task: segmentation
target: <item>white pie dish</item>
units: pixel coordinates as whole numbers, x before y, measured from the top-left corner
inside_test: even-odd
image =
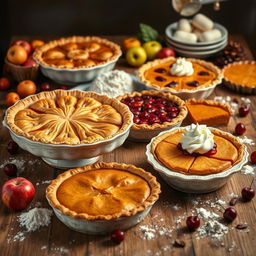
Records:
[[[243,166],[247,163],[249,154],[245,146],[244,149],[244,155],[241,161],[230,168],[222,172],[216,174],[204,175],[186,175],[169,169],[156,160],[154,156],[151,152],[151,147],[152,143],[156,137],[151,139],[151,141],[146,148],[146,154],[148,162],[152,165],[154,169],[158,171],[161,177],[165,180],[167,184],[176,189],[183,192],[190,193],[208,193],[216,190],[222,187],[231,177],[235,173],[240,171]],[[167,132],[172,131],[180,128],[174,128],[170,130],[160,133],[159,136]],[[217,128],[208,127],[211,129],[215,129]],[[183,127],[184,129],[187,127]]]
[[[26,137],[17,133],[11,128],[7,122],[7,117],[5,116],[3,121],[3,125],[8,129],[11,136],[14,141],[23,149],[29,152],[34,155],[42,158],[45,162],[54,167],[65,169],[76,167],[78,167],[96,162],[99,158],[100,155],[111,152],[116,148],[122,145],[128,136],[131,127],[133,123],[132,121],[133,117],[129,110],[127,106],[117,101],[115,102],[116,106],[121,106],[126,109],[125,118],[125,127],[112,137],[102,140],[91,143],[83,143],[71,145],[72,144],[61,144],[47,143],[34,140]],[[25,99],[30,98],[35,96],[27,96]],[[104,95],[96,94],[101,97]],[[18,102],[11,106],[14,107]],[[74,91],[75,93],[79,91]]]

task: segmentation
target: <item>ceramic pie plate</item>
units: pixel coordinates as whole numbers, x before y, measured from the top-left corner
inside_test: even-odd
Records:
[[[10,128],[6,121],[6,116],[4,117],[3,124],[9,131],[11,138],[23,149],[27,151],[36,156],[40,157],[48,164],[53,167],[62,169],[66,169],[84,166],[98,161],[100,155],[111,152],[116,148],[122,145],[128,136],[132,124],[133,114],[130,115],[130,120],[127,120],[127,126],[125,130],[119,133],[108,139],[103,140],[92,143],[88,143],[72,145],[64,144],[55,144],[45,143],[33,140],[17,134]],[[26,98],[32,97],[31,95]]]
[[[109,220],[103,220],[99,219],[93,220],[87,220],[84,218],[80,218],[75,216],[71,216],[68,212],[68,210],[66,214],[60,210],[56,207],[54,205],[51,201],[47,196],[49,189],[50,185],[46,191],[46,197],[48,202],[51,206],[54,212],[58,219],[71,229],[79,232],[87,234],[100,235],[110,233],[115,229],[127,230],[128,229],[142,221],[145,217],[150,211],[155,202],[157,201],[160,190],[159,183],[157,188],[153,188],[151,182],[147,182],[153,191],[152,193],[156,193],[157,190],[159,190],[157,195],[151,195],[152,199],[154,197],[148,205],[144,210],[138,210],[138,212],[133,215],[114,218]],[[89,170],[92,166],[88,166]],[[118,164],[121,165],[125,166],[125,164]],[[151,175],[153,180],[155,178]],[[99,165],[102,163],[98,163]],[[129,172],[133,173],[132,171]]]
[[[177,190],[188,193],[207,193],[215,191],[225,185],[234,173],[239,172],[244,165],[248,162],[248,158],[249,154],[245,146],[244,149],[244,155],[241,161],[235,165],[228,169],[220,173],[208,175],[186,175],[169,169],[156,160],[154,156],[151,152],[151,145],[153,141],[156,137],[151,139],[151,141],[146,148],[146,154],[148,162],[152,165],[154,169],[158,171],[160,175],[166,182],[170,186]],[[167,132],[172,131],[176,129],[181,129],[179,128],[174,128],[170,130],[160,133],[159,136]],[[217,128],[208,127],[211,129],[215,129]]]

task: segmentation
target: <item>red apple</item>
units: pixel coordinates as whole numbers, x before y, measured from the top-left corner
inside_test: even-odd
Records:
[[[22,65],[22,66],[31,67],[35,67],[37,65],[36,61],[31,58],[28,58]]]
[[[15,41],[12,45],[16,45],[21,46],[26,50],[27,54],[31,54],[30,53],[32,50],[31,46],[29,42],[24,40],[19,40]]]
[[[1,78],[0,79],[0,90],[8,90],[10,88],[10,84],[11,84],[9,79],[4,77],[3,77]]]
[[[15,210],[22,210],[28,207],[28,206],[34,197],[35,193],[35,189],[32,183],[26,179],[22,177],[18,177],[12,179],[5,182],[2,188],[2,200],[5,205],[9,208]]]
[[[160,58],[161,59],[173,56],[174,57],[176,56],[174,50],[170,48],[162,48],[159,52],[157,56],[157,58]]]

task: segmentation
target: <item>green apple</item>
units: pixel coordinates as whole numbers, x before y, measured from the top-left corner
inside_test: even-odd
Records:
[[[129,65],[134,66],[139,66],[143,64],[144,64],[147,59],[147,55],[146,52],[143,47],[132,47],[127,51],[126,55],[126,59]]]
[[[143,48],[144,48],[147,54],[148,59],[152,60],[153,59],[154,59],[162,48],[162,46],[159,42],[155,41],[149,41],[143,44]]]

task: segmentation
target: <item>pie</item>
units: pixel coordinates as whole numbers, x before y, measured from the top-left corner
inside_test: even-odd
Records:
[[[106,96],[97,94],[92,92],[56,90],[49,92],[44,92],[31,96],[20,101],[6,111],[6,120],[8,125],[16,134],[21,135],[34,141],[53,144],[68,144],[73,145],[85,143],[92,143],[109,139],[123,132],[128,129],[132,122],[132,116],[128,108],[115,99],[110,98]]]
[[[161,164],[168,168],[169,170],[187,175],[207,175],[222,172],[230,168],[241,161],[243,157],[244,153],[244,147],[239,140],[239,139],[228,133],[217,129],[210,129],[214,136],[214,142],[216,146],[216,152],[213,154],[205,153],[207,154],[190,154],[182,149],[179,144],[182,136],[185,130],[184,128],[178,128],[168,132],[167,132],[155,138],[151,145],[151,149],[155,159]]]
[[[127,105],[133,114],[133,120],[134,124],[131,129],[138,130],[151,130],[164,128],[172,126],[182,122],[185,118],[187,114],[187,109],[185,105],[185,102],[178,97],[169,93],[151,90],[152,91],[147,90],[139,92],[134,92],[131,94],[126,94],[117,98],[123,103]]]
[[[155,89],[175,92],[183,90],[191,91],[214,86],[220,83],[222,79],[222,73],[220,69],[211,63],[201,60],[197,59],[193,59],[187,58],[186,60],[192,63],[194,71],[192,75],[184,76],[175,76],[170,73],[170,69],[177,59],[173,57],[170,57],[162,59],[157,59],[151,62],[146,63],[139,69],[138,74],[140,81],[149,86]]]
[[[207,100],[203,99],[199,100],[194,99],[186,100],[186,104],[188,111],[189,116],[192,122],[192,123],[205,124],[209,126],[223,125],[227,125],[229,121],[230,117],[233,112],[230,106],[226,104],[219,102],[211,100]]]
[[[117,60],[121,55],[121,51],[120,47],[116,44],[112,42],[102,38],[98,37],[92,37],[72,36],[74,37],[62,38],[57,40],[51,41],[43,46],[37,49],[34,55],[34,58],[43,65],[48,66],[55,68],[74,69],[85,68],[89,68],[105,64],[105,63]]]
[[[254,61],[243,61],[239,62],[235,62],[224,67],[223,71],[224,79],[225,84],[232,89],[233,89],[239,92],[246,93],[255,94],[256,92],[256,62]]]
[[[93,221],[96,220],[111,220],[123,217],[131,216],[143,211],[154,203],[158,199],[160,191],[160,185],[154,176],[140,168],[130,165],[118,163],[107,163],[102,162],[75,169],[69,170],[59,175],[47,188],[46,195],[52,207],[59,210],[63,214],[76,218]]]

